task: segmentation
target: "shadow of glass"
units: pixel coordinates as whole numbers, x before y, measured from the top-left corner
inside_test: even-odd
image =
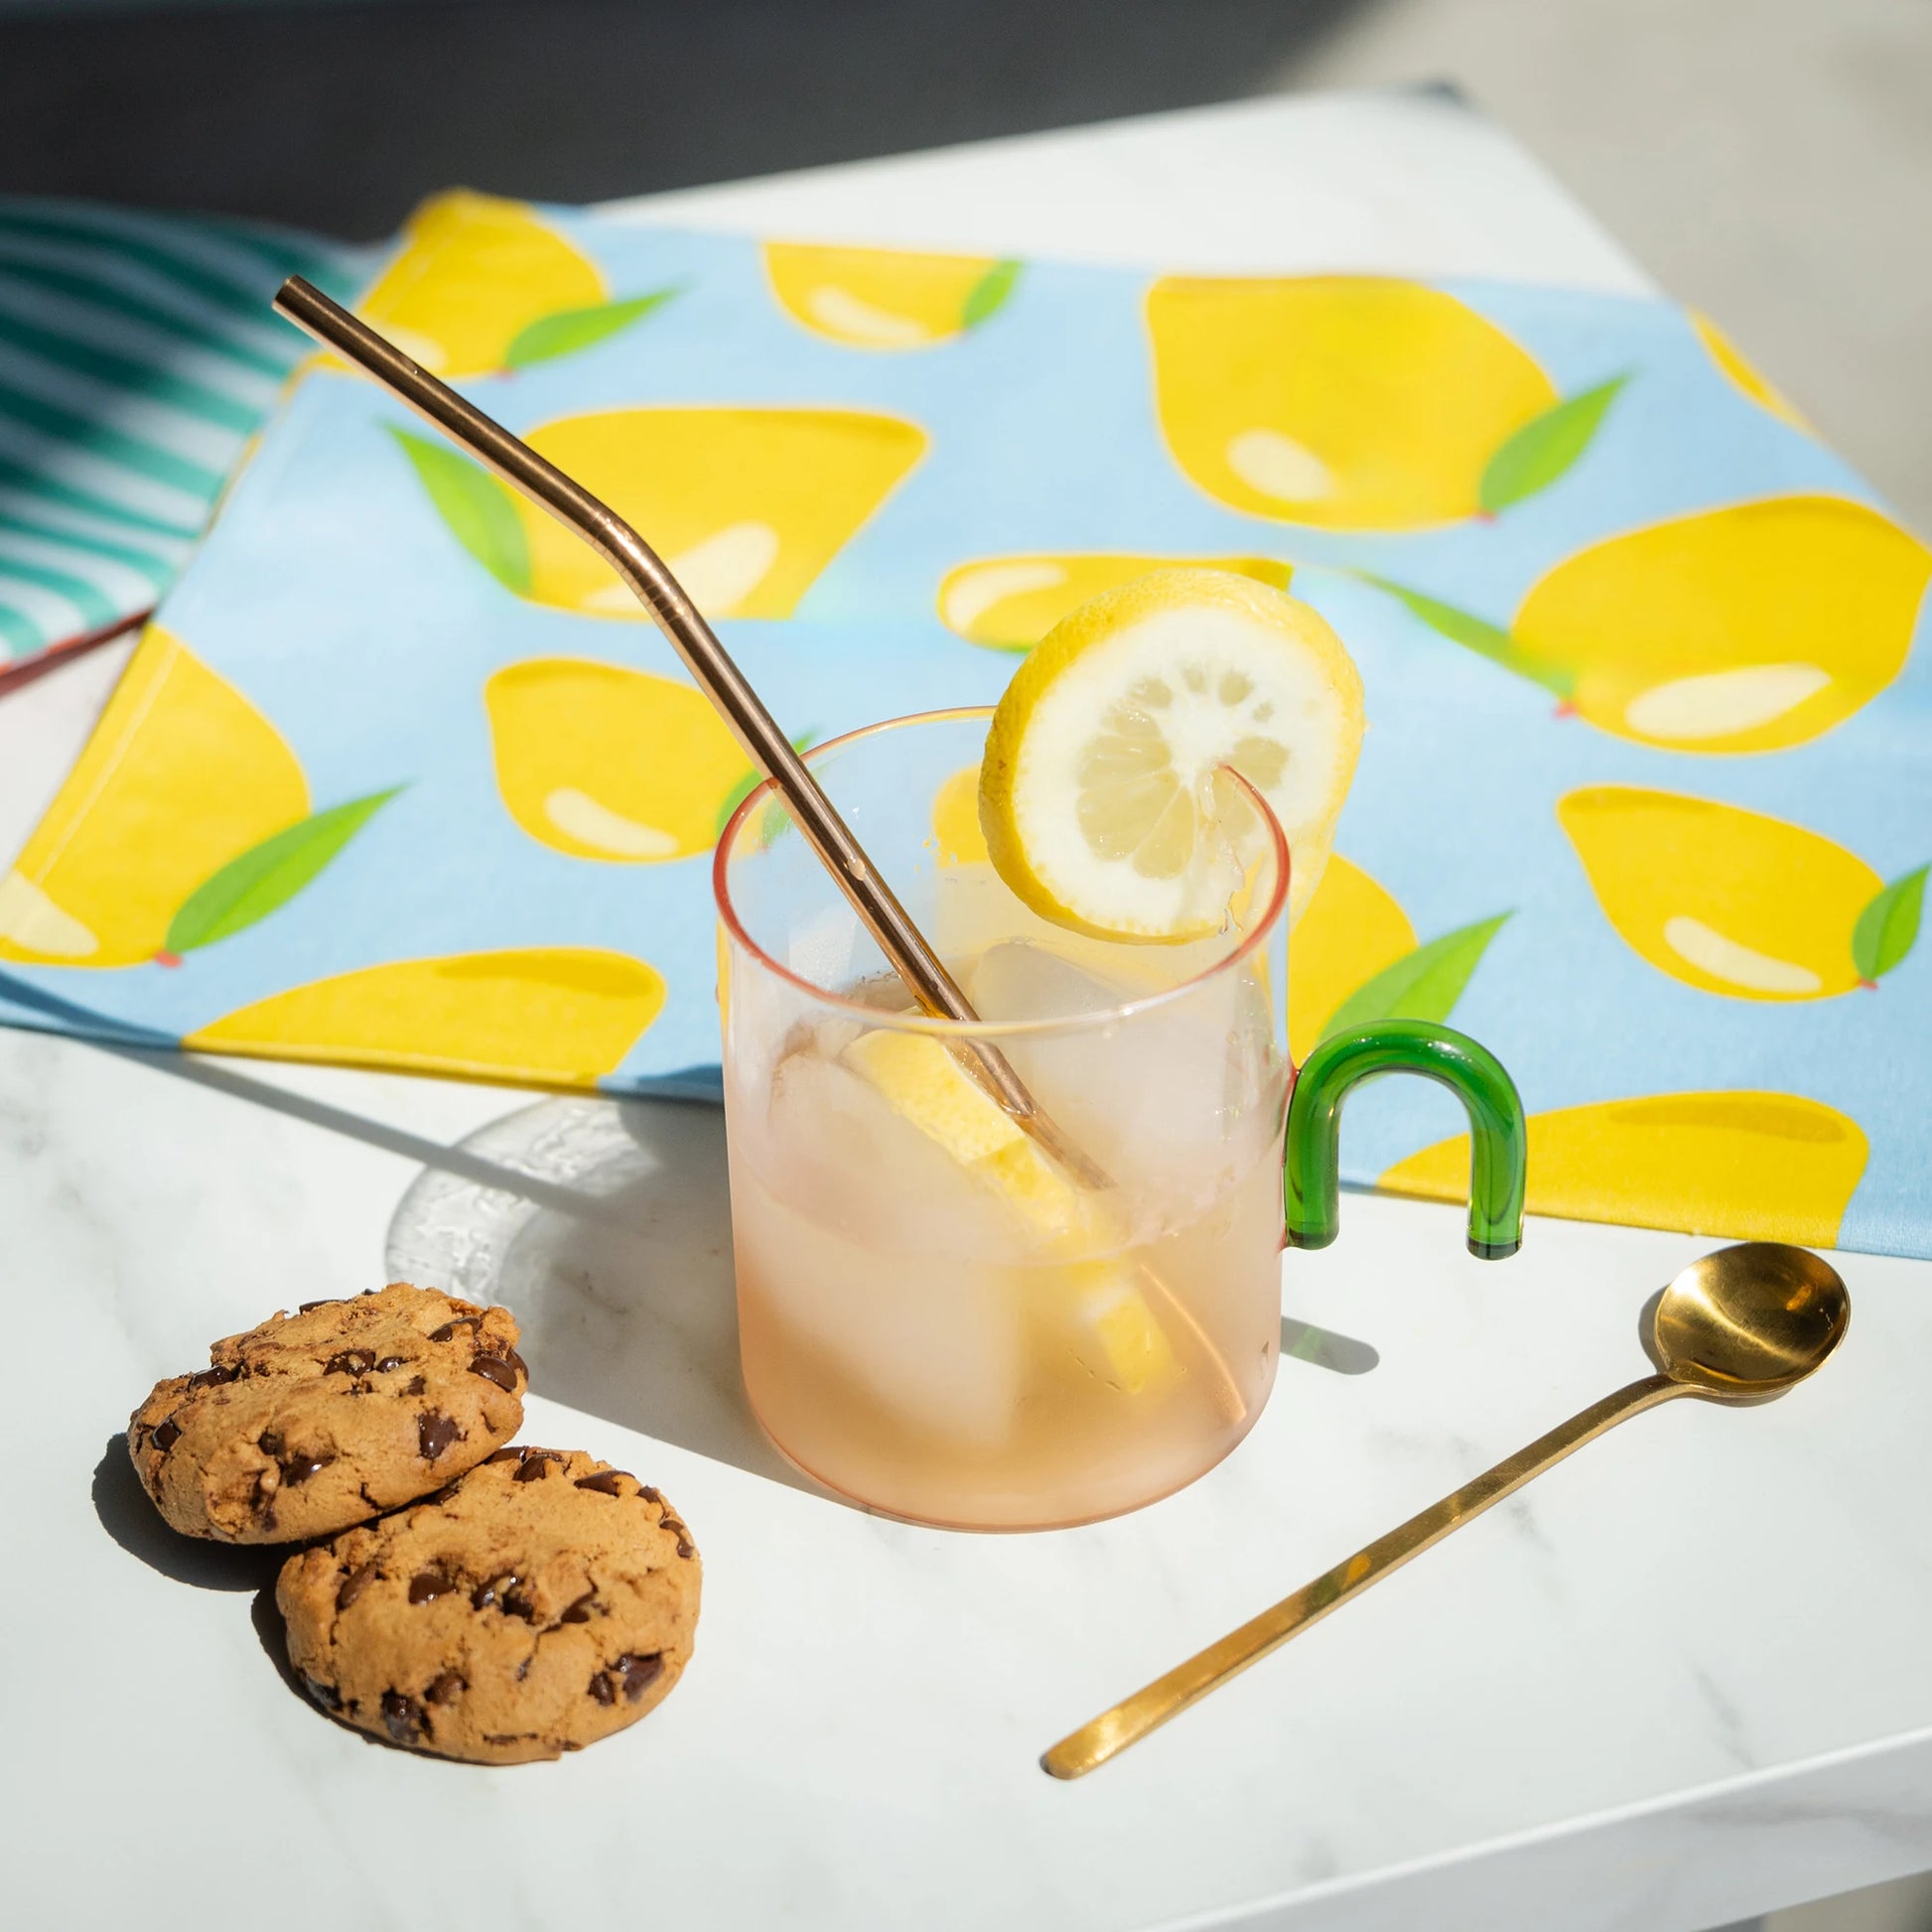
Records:
[[[536,1390],[587,1412],[813,1494],[829,1494],[791,1468],[770,1445],[748,1407],[740,1376],[723,1112],[715,1106],[644,1100],[621,1103],[574,1097],[539,1102],[488,1126],[419,1177],[396,1209],[386,1246],[389,1274],[474,1299],[501,1302],[516,1313]]]
[[[809,1493],[843,1502],[780,1457],[752,1415],[740,1378],[723,1111],[713,1102],[676,1098],[625,1101],[571,1095],[525,1105],[452,1147],[270,1083],[218,1060],[104,1043],[101,1050],[415,1161],[424,1169],[393,1214],[386,1246],[387,1275],[509,1307],[517,1313],[537,1390],[564,1403]],[[1381,1359],[1371,1343],[1284,1315],[1280,1338],[1283,1357],[1346,1376],[1368,1373]],[[126,1481],[159,1537],[170,1538],[129,1469]]]
[[[386,1248],[388,1276],[510,1307],[518,1315],[536,1389],[561,1402],[816,1495],[832,1495],[777,1455],[751,1413],[740,1379],[723,1111],[715,1102],[665,1098],[621,1102],[576,1095],[527,1104],[453,1147],[263,1080],[219,1060],[101,1042],[101,1049],[163,1073],[413,1160],[423,1169],[393,1215]],[[159,1537],[171,1537],[127,1468],[128,1483]]]

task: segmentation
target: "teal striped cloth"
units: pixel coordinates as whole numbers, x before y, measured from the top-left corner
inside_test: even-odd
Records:
[[[161,214],[56,200],[0,198],[0,681],[33,657],[123,627],[154,607],[207,522],[228,474],[305,348],[304,340],[267,308],[276,286],[293,272],[344,295],[364,279],[373,254],[321,238],[221,217]]]

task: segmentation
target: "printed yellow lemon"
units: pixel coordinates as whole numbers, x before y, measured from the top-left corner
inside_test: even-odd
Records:
[[[505,806],[522,829],[548,847],[584,859],[636,864],[673,860],[712,849],[732,793],[752,775],[748,759],[709,701],[690,685],[647,673],[583,659],[549,658],[520,661],[493,674],[483,687],[497,783]]]
[[[1401,905],[1379,883],[1340,854],[1332,855],[1294,934],[1289,957],[1288,1010],[1291,1055],[1298,1065],[1320,1039],[1322,1028],[1347,998],[1372,977],[1416,949],[1418,935]]]
[[[1477,513],[1483,470],[1504,441],[1559,400],[1539,365],[1501,330],[1451,295],[1417,283],[1380,277],[1327,276],[1275,280],[1167,279],[1156,283],[1147,299],[1160,424],[1173,459],[1189,480],[1219,502],[1257,514],[1323,528],[1401,530],[1451,521]]]
[[[1291,582],[1291,564],[1253,557],[1202,558],[1117,554],[1020,555],[985,559],[959,565],[944,578],[938,594],[938,612],[948,627],[971,642],[1001,649],[1029,649],[1065,616],[1094,597],[1163,568],[1197,568],[1223,571],[1286,590]]]
[[[614,411],[558,420],[528,433],[529,444],[613,507],[645,537],[708,618],[782,618],[917,461],[926,440],[915,424],[894,417],[848,410],[667,407]],[[647,613],[610,567],[574,534],[519,495],[509,499],[528,549],[528,595],[538,602],[587,615],[649,621]]]
[[[978,814],[980,765],[974,764],[962,767],[944,780],[935,792],[932,811],[932,835],[938,863],[947,866],[986,864],[991,860]]]
[[[1832,1246],[1867,1159],[1867,1139],[1853,1119],[1815,1100],[1776,1092],[1723,1091],[1678,1093],[1596,1103],[1528,1117],[1528,1208],[1534,1212],[1587,1220],[1665,1227],[1709,1236]],[[1379,1184],[1396,1192],[1459,1201],[1467,1194],[1470,1148],[1465,1134],[1423,1150],[1383,1173]]]
[[[1104,594],[1061,621],[1022,665],[995,714],[982,766],[980,816],[993,862],[1009,889],[1043,918],[1095,937],[1145,941],[1190,940],[1220,929],[1241,875],[1228,835],[1246,812],[1219,771],[1230,764],[1264,795],[1288,838],[1292,856],[1290,916],[1298,917],[1319,883],[1365,729],[1360,678],[1340,640],[1313,609],[1250,579],[1209,571],[1173,569]]]
[[[1932,552],[1873,507],[1823,495],[1771,498],[1690,515],[1607,539],[1558,565],[1529,592],[1511,627],[1516,648],[1528,659],[1572,675],[1574,709],[1606,732],[1673,750],[1702,753],[1751,753],[1777,750],[1814,739],[1857,711],[1893,680],[1904,663],[1932,568]]]
[[[405,246],[356,307],[359,314],[429,371],[445,378],[497,371],[503,366],[509,346],[528,325],[549,314],[603,303],[609,293],[599,270],[585,255],[520,203],[461,192],[436,198],[415,212],[405,227]]]
[[[1809,426],[1793,406],[1746,359],[1729,339],[1711,318],[1696,311],[1688,311],[1689,321],[1715,365],[1736,388],[1753,402],[1797,428],[1809,431]]]
[[[160,951],[177,908],[212,874],[263,839],[305,817],[311,806],[306,779],[293,753],[266,718],[166,628],[150,625],[79,759],[10,873],[0,877],[0,959],[113,968],[150,960]]]
[[[851,347],[887,351],[921,348],[949,340],[984,318],[1003,300],[1017,267],[991,258],[767,241],[763,247],[764,266],[779,303],[794,320],[813,333]]]
[[[1572,791],[1557,802],[1557,818],[1578,852],[1601,907],[1622,938],[1652,966],[1705,991],[1757,1000],[1807,1000],[1845,993],[1861,983],[1853,952],[1853,928],[1884,884],[1873,869],[1829,838],[1780,819],[1695,797],[1639,787],[1601,786]]]
[[[192,1049],[308,1061],[345,1061],[539,1085],[590,1086],[617,1067],[663,1007],[665,984],[653,967],[620,952],[597,948],[541,947],[409,960],[368,967],[295,988],[247,1006],[186,1036]]]

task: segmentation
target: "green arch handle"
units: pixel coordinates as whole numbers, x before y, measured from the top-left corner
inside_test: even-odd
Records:
[[[1470,1121],[1472,1152],[1467,1244],[1471,1253],[1483,1259],[1505,1259],[1520,1248],[1526,1180],[1527,1133],[1520,1097],[1509,1075],[1493,1054],[1467,1035],[1427,1022],[1399,1020],[1347,1028],[1320,1042],[1298,1073],[1289,1112],[1285,1169],[1286,1235],[1291,1246],[1313,1249],[1330,1245],[1338,1229],[1338,1145],[1341,1108],[1348,1092],[1363,1080],[1394,1072],[1414,1072],[1449,1086],[1461,1099]]]

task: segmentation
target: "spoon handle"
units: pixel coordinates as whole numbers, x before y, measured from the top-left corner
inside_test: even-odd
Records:
[[[1374,1542],[1049,1747],[1040,1760],[1042,1768],[1057,1778],[1074,1779],[1097,1767],[1363,1590],[1616,1424],[1675,1396],[1696,1391],[1660,1372],[1631,1384],[1597,1402]]]

